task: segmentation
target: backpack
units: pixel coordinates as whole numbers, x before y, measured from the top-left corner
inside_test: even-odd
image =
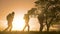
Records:
[[[7,15],[7,20],[9,20],[11,16],[11,14]]]
[[[29,15],[25,14],[24,17],[24,19],[29,19]]]

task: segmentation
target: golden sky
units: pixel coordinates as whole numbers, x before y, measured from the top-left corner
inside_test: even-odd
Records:
[[[5,18],[1,18],[7,15],[5,14],[7,14],[13,11],[20,13],[25,13],[23,12],[27,13],[25,12],[31,9],[30,8],[34,7],[34,0],[0,0],[0,16],[1,14],[0,19],[1,20]]]

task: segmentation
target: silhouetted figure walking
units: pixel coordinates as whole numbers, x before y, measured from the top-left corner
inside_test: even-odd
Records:
[[[24,15],[25,23],[25,27],[23,28],[23,32],[25,28],[28,27],[28,32],[29,30],[29,15],[27,14]]]
[[[7,15],[8,27],[3,31],[7,31],[9,29],[10,32],[12,28],[12,24],[14,16],[15,13],[13,11],[11,14]]]
[[[42,13],[38,15],[38,19],[40,26],[40,32],[42,32],[44,24],[43,26],[44,16],[44,14]]]

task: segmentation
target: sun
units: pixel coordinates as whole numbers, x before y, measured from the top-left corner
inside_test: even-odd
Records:
[[[24,22],[23,15],[18,16],[20,15],[15,15],[13,20],[12,27],[13,25],[12,30],[13,31],[22,31],[25,24]]]

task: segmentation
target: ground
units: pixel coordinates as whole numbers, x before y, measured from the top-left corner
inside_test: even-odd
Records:
[[[0,32],[0,34],[60,34],[60,32],[54,32],[56,31],[48,32],[31,32],[33,31],[27,32],[22,32],[18,31],[14,31],[12,32]]]

